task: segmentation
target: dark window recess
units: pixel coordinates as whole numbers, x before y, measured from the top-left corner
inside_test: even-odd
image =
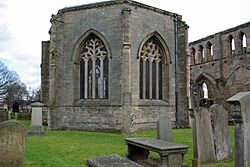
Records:
[[[85,80],[84,81],[85,67],[85,63],[83,59],[80,61],[80,98],[83,99],[84,97],[84,90],[85,92],[84,88]]]

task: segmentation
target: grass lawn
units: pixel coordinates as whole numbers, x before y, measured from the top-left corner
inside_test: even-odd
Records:
[[[27,137],[26,150],[24,160],[22,167],[82,167],[87,166],[86,160],[92,157],[100,156],[108,154],[118,154],[124,157],[126,152],[127,146],[125,145],[124,138],[129,137],[151,137],[156,138],[156,131],[150,131],[134,134],[117,134],[107,133],[93,132],[71,131],[46,131],[46,135],[41,137]],[[173,139],[175,143],[184,144],[189,146],[188,152],[185,156],[185,162],[191,167],[191,163],[193,154],[192,147],[192,136],[191,129],[174,129],[173,134]],[[233,167],[233,161],[232,161],[222,163],[206,165],[206,167],[218,166],[225,167]],[[234,143],[233,134],[234,132],[233,127],[230,127],[230,132],[232,143]],[[26,125],[24,126],[29,126],[30,122],[28,121],[20,121]],[[152,154],[153,157],[157,157],[157,154]]]

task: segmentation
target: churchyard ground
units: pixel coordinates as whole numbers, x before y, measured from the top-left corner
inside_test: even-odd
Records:
[[[92,157],[100,156],[110,154],[118,154],[125,157],[127,146],[125,145],[124,138],[131,137],[151,137],[156,138],[156,131],[150,131],[133,134],[120,134],[108,133],[94,132],[72,131],[46,131],[46,135],[39,137],[27,137],[26,150],[24,160],[22,167],[77,167],[83,167],[87,166],[86,160]],[[188,166],[192,166],[192,157],[193,153],[192,146],[192,134],[191,129],[173,129],[173,139],[174,143],[185,144],[189,146],[188,152],[185,156],[185,162]],[[204,167],[233,167],[234,161],[225,162],[216,164],[209,164]],[[234,126],[229,127],[231,140],[234,144]],[[29,127],[31,121],[22,121],[27,128]],[[154,158],[158,158],[158,154],[151,153],[150,155]]]

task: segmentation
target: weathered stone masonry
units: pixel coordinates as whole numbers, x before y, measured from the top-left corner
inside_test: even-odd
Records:
[[[189,45],[191,84],[195,84],[201,89],[203,83],[206,83],[208,88],[208,98],[214,101],[215,103],[220,104],[229,111],[229,107],[225,100],[238,92],[250,90],[250,26],[250,22],[243,24],[238,26],[215,34],[190,43]],[[203,95],[202,90],[200,90],[202,96]]]
[[[50,129],[68,129],[91,130],[113,131],[132,132],[156,128],[156,122],[160,116],[164,116],[169,115],[181,127],[188,126],[187,105],[188,105],[187,88],[186,67],[187,43],[187,26],[182,20],[180,15],[172,13],[136,2],[129,0],[116,0],[73,7],[65,8],[58,11],[57,15],[53,15],[51,19],[50,40],[42,43],[42,100],[49,108],[48,121]],[[149,52],[144,57],[140,57],[143,51]],[[145,49],[146,43],[149,48]]]

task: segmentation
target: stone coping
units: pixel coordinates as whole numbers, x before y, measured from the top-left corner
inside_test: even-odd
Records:
[[[87,160],[89,166],[94,167],[125,167],[143,167],[143,166],[136,163],[128,159],[122,157],[116,154],[110,154],[112,155],[108,155],[99,157],[92,158]]]
[[[154,7],[138,2],[131,0],[110,0],[112,1],[108,1],[93,3],[69,7],[64,8],[58,11],[58,13],[70,12],[71,11],[84,10],[94,8],[98,8],[103,7],[120,4],[129,4],[129,5],[137,7],[142,8],[153,11],[154,12],[162,14],[173,17],[177,17],[180,20],[182,20],[182,16],[176,13],[171,12],[167,11]]]
[[[186,145],[178,144],[174,144],[174,143],[163,140],[151,138],[125,138],[125,141],[127,145],[132,145],[149,150],[157,152],[160,154],[168,154],[172,153],[183,152],[184,155],[187,152],[188,148],[188,146]]]

